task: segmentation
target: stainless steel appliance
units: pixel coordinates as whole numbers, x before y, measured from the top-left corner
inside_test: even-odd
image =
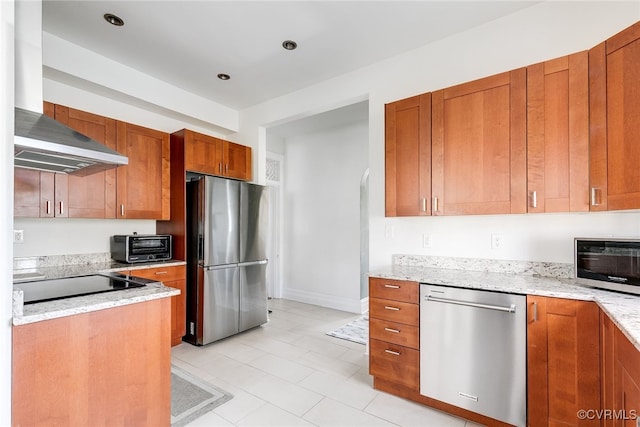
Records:
[[[517,426],[526,426],[526,296],[485,291],[420,284],[420,394]]]
[[[574,238],[575,274],[577,282],[586,285],[610,290],[630,293],[640,295],[640,239],[611,239],[589,238]]]
[[[266,187],[222,178],[207,176],[194,176],[187,184],[187,333],[184,340],[196,345],[204,345],[266,323],[268,314],[266,284],[266,243],[268,214],[267,207],[267,194]]]
[[[142,235],[135,234],[131,235],[115,235],[110,238],[110,246],[111,256],[113,260],[129,263],[156,261],[164,261],[172,259],[172,235]]]
[[[85,176],[105,170],[128,164],[128,158],[96,141],[43,114],[15,107],[14,165],[18,167]]]
[[[44,280],[24,281],[13,286],[23,291],[24,300],[24,304],[30,304],[67,298],[101,293],[134,288],[143,287],[150,283],[157,283],[156,281],[115,273],[105,273],[103,274],[96,274]]]

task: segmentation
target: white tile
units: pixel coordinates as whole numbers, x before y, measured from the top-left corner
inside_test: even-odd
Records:
[[[244,391],[236,391],[232,399],[219,406],[214,409],[214,413],[235,424],[252,412],[265,405],[267,402],[251,394]]]
[[[350,377],[359,370],[361,366],[334,358],[328,357],[311,351],[304,354],[296,360],[297,362],[323,372],[327,372],[346,377]]]
[[[240,389],[244,389],[259,381],[268,374],[263,371],[248,365],[242,364],[232,369],[223,370],[217,374],[216,379],[220,379]]]
[[[324,397],[319,394],[271,375],[267,375],[257,382],[246,388],[246,391],[278,407],[295,415],[301,416],[319,402]]]
[[[458,418],[420,404],[382,392],[365,408],[365,412],[376,416],[398,425],[407,427],[412,426],[465,427],[465,419]]]
[[[238,426],[283,427],[290,426],[313,426],[313,425],[294,415],[284,410],[269,404],[266,404],[258,409],[250,413],[236,424]]]
[[[229,358],[242,363],[248,363],[256,359],[265,354],[263,351],[245,344],[236,340],[229,340],[231,339],[209,344],[212,346],[212,350]]]
[[[375,416],[358,410],[328,398],[326,398],[304,415],[304,419],[318,426],[377,426],[393,426],[395,425]],[[423,424],[426,426],[431,424]]]
[[[314,372],[314,370],[310,368],[287,359],[270,354],[266,354],[251,362],[249,365],[272,375],[276,376],[289,382],[296,383],[305,378]]]
[[[323,339],[322,336],[317,337],[313,336],[304,336],[292,343],[292,344],[332,358],[339,358],[346,353],[348,349],[332,341]]]
[[[362,384],[340,376],[323,372],[317,372],[302,380],[298,385],[342,403],[362,411],[379,393],[367,384]]]
[[[213,412],[209,412],[196,419],[186,425],[186,427],[206,427],[229,426],[233,426],[233,424]]]

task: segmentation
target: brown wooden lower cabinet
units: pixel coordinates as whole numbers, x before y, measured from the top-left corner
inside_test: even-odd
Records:
[[[51,425],[84,426],[94,425],[111,426],[170,426],[170,359],[169,298],[149,301],[13,327],[12,408],[12,421],[14,426]]]
[[[166,286],[181,290],[181,294],[171,297],[171,345],[174,346],[182,343],[182,338],[186,333],[186,267],[182,265],[180,266],[173,266],[130,270],[128,273],[135,276],[160,281]]]
[[[599,334],[600,308],[593,302],[534,296],[527,296],[528,316],[527,339],[528,367],[527,371],[528,389],[528,427],[549,426],[600,426],[600,419],[580,418],[579,411],[600,410],[600,339]]]
[[[640,425],[640,377],[640,352],[611,320],[605,313],[601,313],[601,334],[602,356],[601,361],[602,383],[602,427],[635,427]]]

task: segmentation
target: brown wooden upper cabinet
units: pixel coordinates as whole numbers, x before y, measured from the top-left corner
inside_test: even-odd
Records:
[[[593,48],[589,52],[590,120],[590,173],[591,211],[630,209],[640,208],[640,169],[637,164],[640,157],[640,119],[640,70],[640,21]]]
[[[417,96],[387,104],[385,108],[385,216],[408,216],[431,215],[431,93]]]
[[[252,176],[252,168],[251,159],[252,153],[250,147],[245,146],[185,129],[172,134],[184,139],[185,153],[185,170],[191,171],[243,180],[250,180]]]
[[[527,166],[528,212],[572,212],[589,210],[589,192],[588,188],[589,172],[589,109],[588,76],[588,51],[578,53],[533,65],[527,67]]]
[[[522,213],[526,211],[526,69],[522,68],[432,92],[432,179],[433,215],[486,214]]]
[[[121,166],[117,168],[117,217],[131,219],[146,219],[167,220],[170,216],[169,202],[170,188],[170,153],[169,134],[155,130],[123,122],[117,122],[117,151],[127,156],[129,161],[128,166]]]
[[[104,171],[85,177],[81,177],[59,173],[43,172],[15,167],[14,208],[14,216],[19,217],[110,218],[115,218],[115,170]],[[66,107],[44,102],[44,113],[62,123],[113,149],[116,149],[116,124],[115,120]]]

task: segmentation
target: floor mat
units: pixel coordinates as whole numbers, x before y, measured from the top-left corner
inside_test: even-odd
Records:
[[[210,384],[177,367],[172,365],[171,370],[171,427],[178,427],[183,426],[220,405],[231,399],[233,395]]]
[[[326,333],[327,335],[365,345],[368,339],[368,317],[363,316],[345,325],[334,330]]]

